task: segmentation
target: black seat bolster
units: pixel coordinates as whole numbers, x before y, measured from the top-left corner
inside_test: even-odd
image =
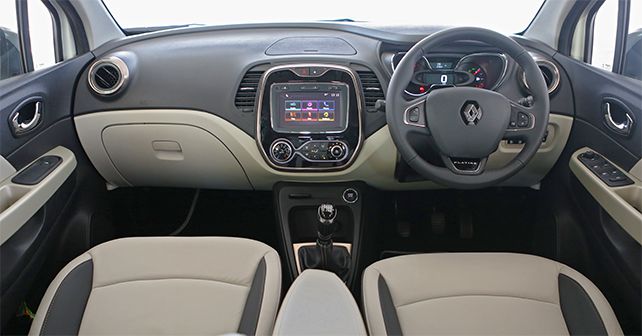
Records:
[[[559,274],[558,279],[560,302],[560,307],[570,335],[608,335],[602,319],[595,305],[589,295],[579,283],[570,277],[563,274]]]
[[[246,335],[255,335],[257,328],[264,294],[264,290],[266,278],[266,265],[265,258],[263,258],[258,265],[248,295],[239,326],[238,333]]]
[[[42,335],[76,335],[78,334],[88,299],[92,290],[93,272],[93,261],[90,259],[78,265],[69,272],[62,281],[56,290],[45,316],[40,333]]]
[[[379,298],[385,326],[387,335],[402,335],[402,331],[393,300],[388,286],[385,280],[382,275],[379,275],[378,282],[378,286]]]

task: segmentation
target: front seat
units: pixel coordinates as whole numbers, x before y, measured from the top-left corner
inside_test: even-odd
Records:
[[[510,334],[551,335],[620,335],[622,331],[611,307],[598,288],[585,277],[569,267],[554,261],[530,255],[503,253],[442,253],[409,255],[392,258],[377,262],[366,269],[363,278],[363,299],[368,328],[372,335],[477,335],[481,334],[506,335]]]
[[[271,333],[280,297],[281,273],[279,256],[274,249],[260,242],[238,238],[214,237],[156,237],[152,238],[128,238],[115,240],[96,246],[69,263],[55,278],[44,295],[31,328],[30,335],[66,335],[89,334],[118,335],[163,334],[167,335],[190,334],[219,334],[230,333],[265,335]]]

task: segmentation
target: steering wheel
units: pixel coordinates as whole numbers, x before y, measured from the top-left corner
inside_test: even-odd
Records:
[[[482,188],[497,184],[518,173],[535,154],[540,146],[548,124],[549,112],[549,98],[545,82],[536,63],[525,49],[510,38],[488,29],[461,27],[448,29],[430,35],[419,42],[407,52],[394,71],[387,91],[386,104],[386,119],[393,140],[402,157],[414,170],[425,178],[445,186],[462,189]],[[426,96],[408,101],[402,93],[413,77],[415,65],[420,58],[436,47],[459,40],[472,40],[486,43],[497,48],[517,62],[523,68],[533,99],[532,107],[526,107],[494,91],[470,87],[445,87],[431,90]],[[496,169],[486,169],[487,158],[496,150],[503,138],[521,138],[526,145],[506,166]],[[428,162],[418,154],[409,139],[412,133],[428,135],[433,138],[431,142],[440,155],[445,167]]]

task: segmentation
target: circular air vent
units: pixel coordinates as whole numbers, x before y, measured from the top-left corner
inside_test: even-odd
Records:
[[[126,82],[129,77],[129,71],[125,62],[121,59],[115,56],[111,56],[97,61],[90,67],[88,80],[90,86],[95,93],[105,96],[114,94],[120,90]]]
[[[560,73],[558,67],[552,62],[541,57],[537,55],[532,55],[541,72],[543,76],[547,86],[549,94],[553,93],[558,87],[560,82]],[[525,77],[525,73],[521,70],[521,81],[525,88],[529,90],[529,87]]]

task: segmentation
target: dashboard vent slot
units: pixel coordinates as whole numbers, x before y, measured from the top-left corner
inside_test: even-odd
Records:
[[[384,100],[385,98],[383,89],[380,82],[377,77],[376,74],[370,71],[357,71],[358,75],[360,79],[364,97],[365,99],[365,106],[367,112],[378,112],[375,108],[375,104],[377,100]]]
[[[121,89],[128,79],[129,75],[129,71],[125,62],[121,59],[115,56],[111,56],[97,61],[90,68],[88,78],[89,85],[95,93],[104,96],[113,95]]]
[[[235,106],[243,112],[254,112],[256,96],[260,79],[263,74],[263,71],[248,71],[242,79],[236,94],[235,99]]]

